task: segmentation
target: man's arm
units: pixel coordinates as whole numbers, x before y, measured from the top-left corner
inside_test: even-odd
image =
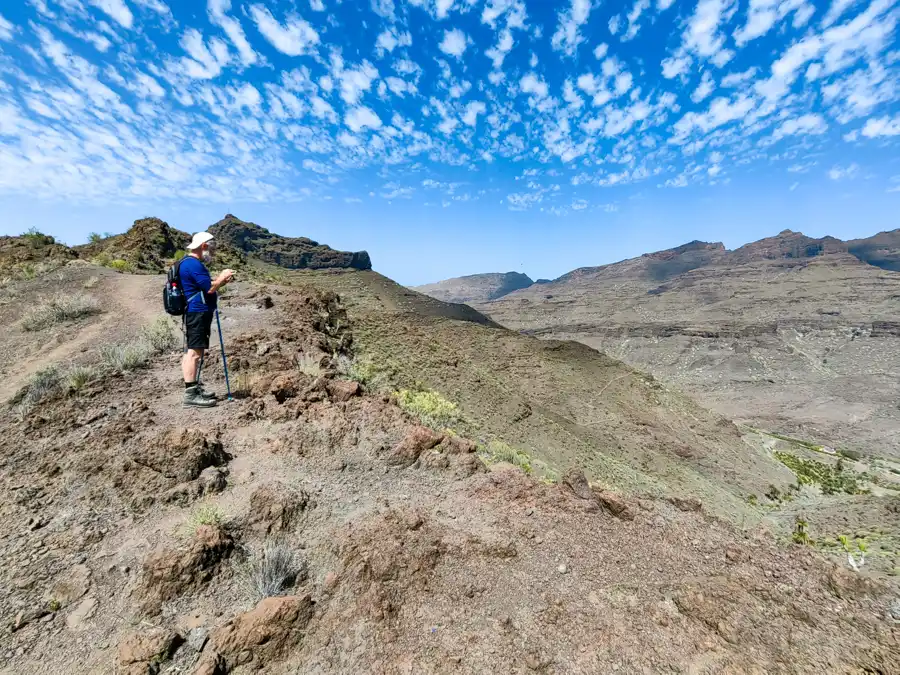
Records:
[[[210,294],[216,293],[218,289],[230,282],[233,279],[234,271],[230,269],[227,269],[220,273],[217,277],[211,284],[209,291],[206,292]]]

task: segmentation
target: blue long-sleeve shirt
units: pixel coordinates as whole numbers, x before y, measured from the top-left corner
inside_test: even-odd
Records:
[[[209,293],[212,283],[211,277],[205,265],[198,259],[191,256],[185,256],[179,268],[180,277],[184,293],[187,300],[187,313],[214,311],[217,305],[217,293]]]

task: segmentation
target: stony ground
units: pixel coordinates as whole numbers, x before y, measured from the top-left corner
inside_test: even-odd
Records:
[[[0,415],[0,619],[0,673],[481,673],[486,672],[887,673],[900,671],[900,628],[890,613],[897,596],[882,584],[824,557],[812,547],[786,544],[761,525],[743,529],[714,517],[693,493],[625,493],[588,483],[576,465],[561,467],[559,482],[545,483],[507,464],[484,465],[467,437],[429,429],[400,409],[391,397],[362,389],[333,366],[356,353],[359,329],[373,346],[376,329],[333,294],[302,287],[230,287],[222,314],[237,399],[206,411],[181,409],[177,347],[130,374],[105,376],[74,393],[47,402],[21,418],[7,406]],[[145,315],[101,315],[68,326],[59,343],[83,345],[59,355],[90,362],[100,342],[133,336]],[[292,549],[299,562],[281,594],[261,600],[249,585],[248,565],[267,541]],[[19,386],[44,361],[17,326],[14,306],[5,306],[9,348],[18,363],[4,362],[9,387]],[[159,279],[121,276],[100,283],[126,287],[130,304],[154,308]],[[224,391],[220,359],[212,356],[205,365],[207,384]],[[436,335],[470,336],[445,318]],[[85,272],[68,270],[55,283],[72,286]],[[93,326],[104,326],[89,343],[75,342]],[[385,307],[396,333],[403,311]],[[411,329],[413,339],[431,323]]]

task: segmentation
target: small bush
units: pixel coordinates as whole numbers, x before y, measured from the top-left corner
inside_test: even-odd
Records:
[[[58,365],[51,365],[33,374],[28,380],[25,385],[16,395],[13,399],[13,403],[20,403],[28,407],[40,402],[54,398],[60,395],[62,391],[62,375]]]
[[[44,245],[51,245],[55,243],[55,239],[51,236],[43,234],[37,228],[33,227],[20,235],[27,240],[32,246],[37,247]]]
[[[88,242],[92,244],[99,243],[103,239],[102,235],[96,232],[92,232],[88,234]]]
[[[268,597],[280,595],[293,584],[302,569],[294,550],[281,541],[273,540],[267,540],[260,550],[251,552],[243,569],[243,573],[247,587],[256,602]]]
[[[486,447],[479,448],[478,453],[479,457],[488,464],[503,462],[519,467],[527,474],[531,474],[533,469],[530,455],[524,451],[515,448],[499,440],[491,440]]]
[[[98,368],[91,366],[74,366],[64,373],[63,381],[65,388],[68,392],[76,392],[80,390],[87,384],[97,378],[100,374]]]
[[[247,398],[251,393],[253,388],[260,379],[259,374],[244,370],[242,370],[236,373],[232,381],[232,393],[235,398]]]
[[[403,410],[417,418],[425,425],[437,429],[449,427],[460,421],[460,417],[457,405],[433,391],[413,391],[405,389],[396,392],[398,404]]]
[[[318,359],[311,355],[306,353],[299,353],[295,359],[296,367],[303,373],[313,377],[319,377],[321,370]]]
[[[151,323],[143,327],[141,331],[141,338],[147,343],[154,353],[161,353],[173,349],[176,345],[176,338],[172,328],[171,321],[165,316],[159,316]]]
[[[145,340],[139,340],[133,343],[125,344],[104,345],[100,349],[101,362],[107,367],[115,372],[128,372],[146,366],[154,352],[152,347]]]
[[[50,326],[79,318],[85,316],[96,314],[102,311],[99,302],[93,297],[82,294],[76,294],[71,296],[59,295],[42,303],[28,312],[25,316],[22,323],[23,329],[27,331],[34,331],[41,330]]]
[[[863,492],[859,484],[860,477],[854,472],[839,471],[836,466],[813,460],[804,459],[786,452],[776,451],[774,456],[795,473],[799,485],[818,485],[824,494],[829,495],[842,492],[848,494],[859,494]]]
[[[221,528],[225,526],[227,522],[227,517],[220,507],[210,502],[202,502],[193,510],[184,526],[184,534],[191,537],[200,526],[210,526]]]
[[[135,266],[132,262],[122,259],[115,259],[109,261],[106,266],[121,273],[131,273],[135,271]]]

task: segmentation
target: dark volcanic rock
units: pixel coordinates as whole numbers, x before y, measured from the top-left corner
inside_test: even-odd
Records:
[[[220,244],[232,247],[248,255],[268,263],[291,269],[351,268],[361,270],[371,270],[371,261],[367,252],[349,252],[337,251],[307,238],[284,237],[274,234],[254,223],[244,221],[228,213],[222,220],[208,228]]]
[[[177,253],[184,250],[190,240],[190,234],[174,228],[160,218],[150,217],[134,221],[132,227],[124,233],[105,238],[90,244],[79,246],[74,249],[81,258],[108,264],[124,260],[121,269],[132,272],[154,274],[164,273]]]

